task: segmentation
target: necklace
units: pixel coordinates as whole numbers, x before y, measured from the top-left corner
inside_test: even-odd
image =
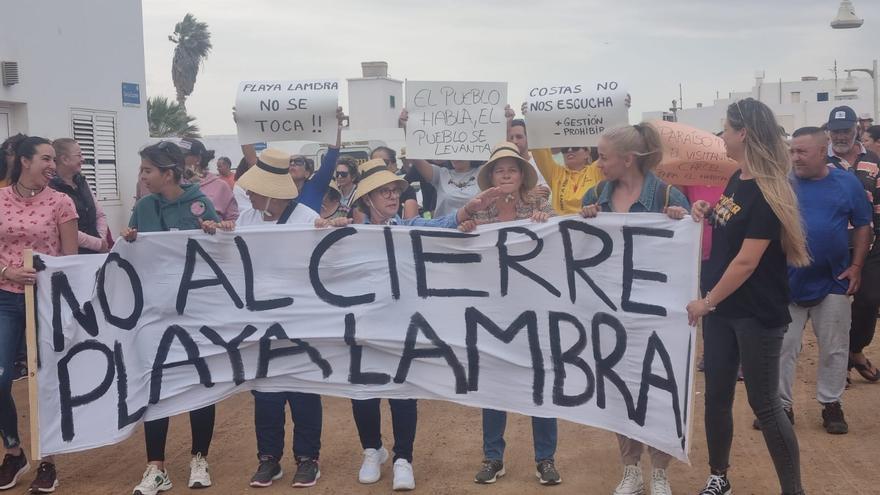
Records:
[[[15,182],[14,189],[17,194],[23,198],[28,197],[33,197],[43,191],[44,187],[33,189],[27,187],[23,185],[19,182]],[[29,193],[27,196],[21,192],[20,188],[25,189]]]

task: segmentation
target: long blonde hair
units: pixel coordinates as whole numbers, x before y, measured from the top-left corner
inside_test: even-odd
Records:
[[[781,223],[781,245],[790,266],[797,267],[809,266],[811,260],[806,245],[804,230],[797,200],[789,179],[792,166],[789,153],[773,112],[764,104],[752,98],[748,98],[729,105],[727,112],[728,125],[736,130],[746,129],[744,145],[746,165],[750,174],[754,177],[762,194]]]

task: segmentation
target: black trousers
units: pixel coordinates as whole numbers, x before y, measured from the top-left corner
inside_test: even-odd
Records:
[[[852,319],[850,331],[850,353],[860,353],[871,343],[874,336],[878,310],[880,310],[880,238],[874,244],[865,261],[865,265],[862,270],[861,287],[855,295],[852,305]]]
[[[211,405],[200,409],[189,412],[192,440],[191,454],[195,455],[200,453],[203,457],[207,457],[213,434],[215,415],[215,406]],[[163,418],[144,423],[144,430],[148,462],[153,461],[165,461],[165,448],[169,423],[169,418]]]

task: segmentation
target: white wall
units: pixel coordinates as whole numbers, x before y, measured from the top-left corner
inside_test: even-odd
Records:
[[[350,116],[350,123],[349,128],[354,131],[376,129],[396,128],[400,113],[405,104],[403,97],[403,83],[397,80],[381,77],[374,78],[362,78],[348,79],[348,112]],[[395,102],[394,106],[390,106],[390,99],[393,95]]]
[[[140,0],[4,0],[0,17],[0,61],[18,61],[21,83],[8,87],[0,85],[0,108],[12,108],[10,131],[53,138],[72,136],[71,109],[78,108],[115,112],[117,125],[117,172],[120,200],[102,204],[108,214],[112,230],[116,233],[127,221],[132,206],[140,160],[137,153],[146,141],[148,134],[146,105],[142,9]],[[140,84],[141,107],[124,107],[122,103],[121,82]]]

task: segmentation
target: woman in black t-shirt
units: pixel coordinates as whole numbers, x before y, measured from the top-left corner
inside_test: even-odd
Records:
[[[729,105],[723,135],[729,156],[738,162],[740,170],[733,175],[713,210],[706,201],[695,202],[692,211],[696,222],[707,218],[713,228],[712,252],[704,274],[703,286],[709,289],[705,298],[692,301],[686,308],[692,325],[705,316],[703,327],[705,363],[705,422],[711,474],[702,495],[727,495],[731,489],[726,474],[733,435],[732,408],[740,359],[749,402],[758,419],[784,494],[804,494],[801,484],[798,445],[792,424],[784,412],[779,394],[779,357],[784,333],[790,320],[787,265],[804,266],[809,262],[797,201],[788,179],[791,163],[780,129],[771,110],[761,102],[748,98]]]

